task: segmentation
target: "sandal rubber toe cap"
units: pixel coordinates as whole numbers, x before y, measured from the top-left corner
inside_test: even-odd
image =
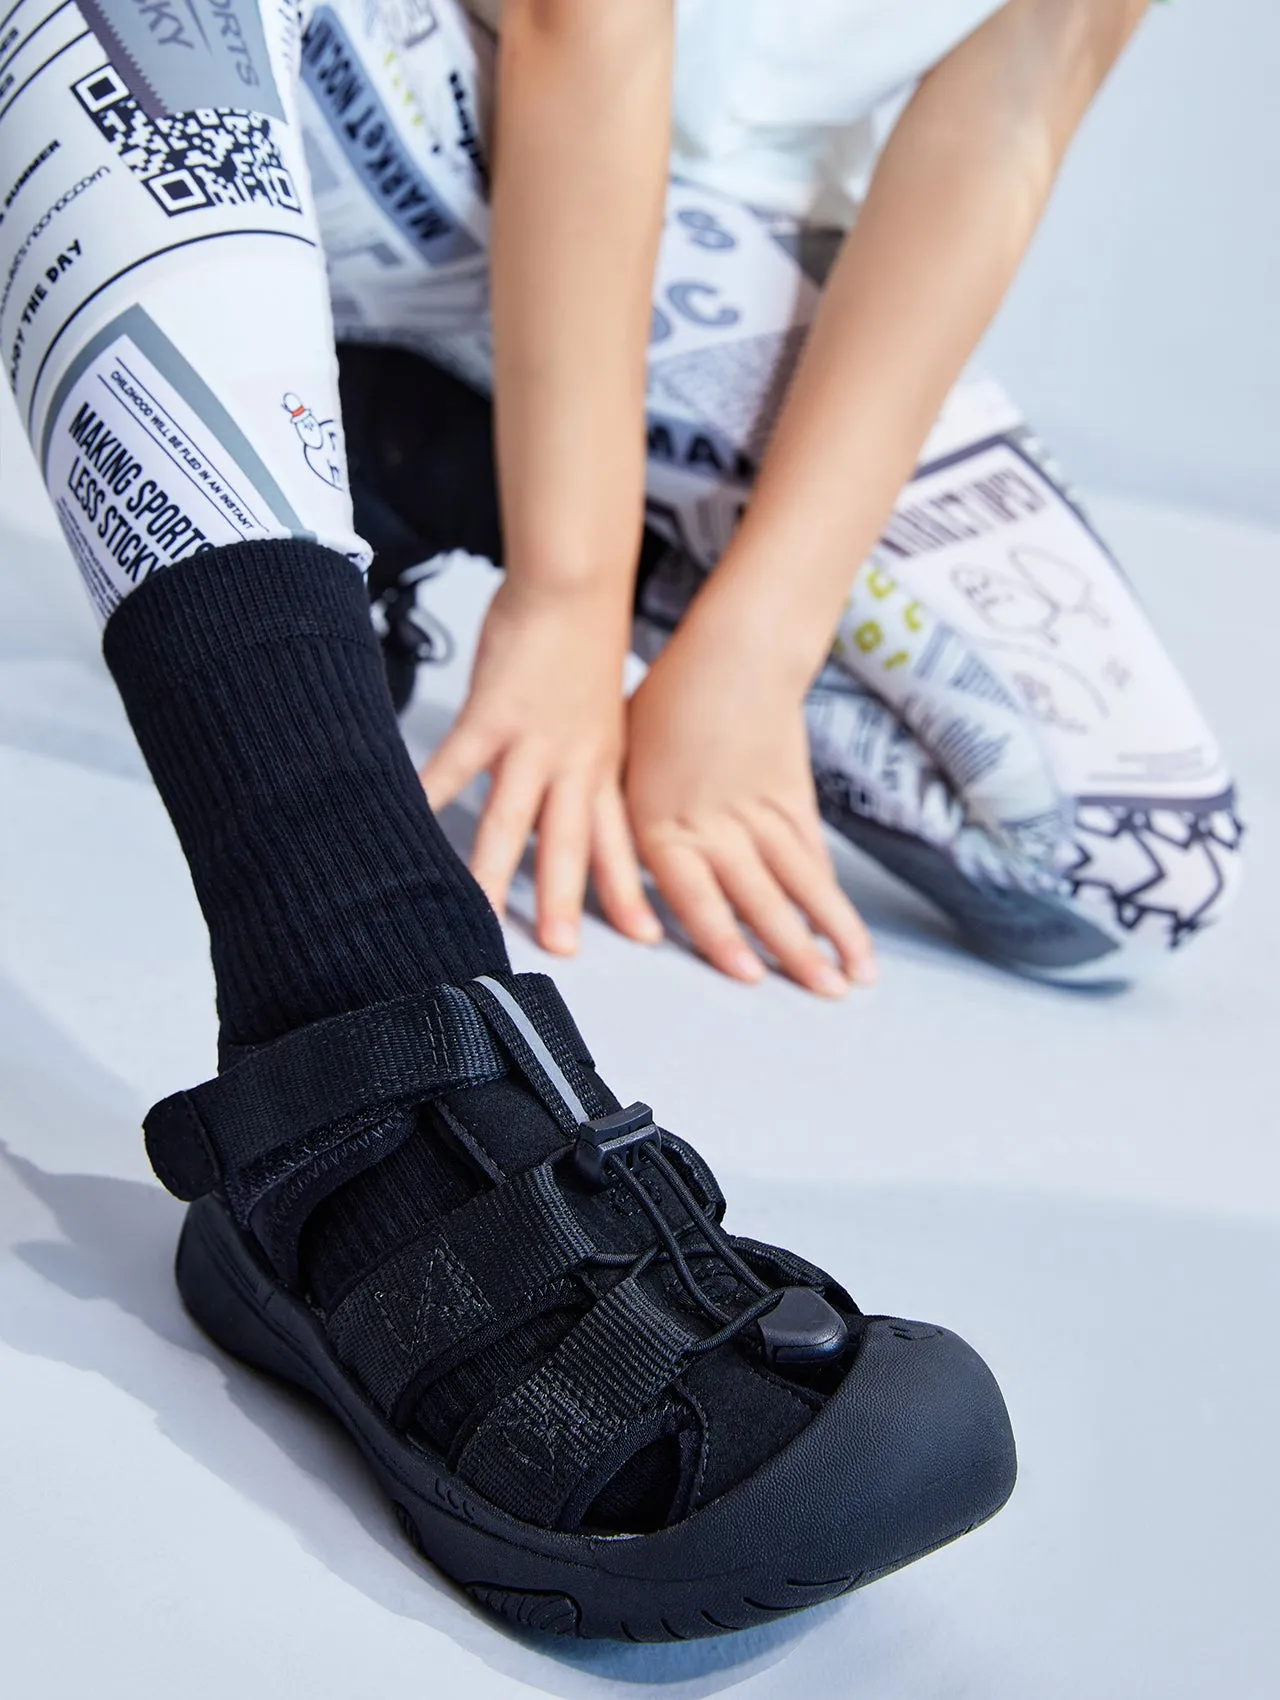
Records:
[[[686,1575],[757,1565],[763,1544],[777,1572],[801,1587],[830,1583],[833,1594],[869,1581],[959,1536],[993,1515],[1007,1501],[1016,1480],[1016,1449],[1005,1403],[991,1370],[967,1343],[946,1329],[894,1318],[868,1318],[857,1358],[835,1395],[794,1439],[737,1486],[672,1527],[616,1551],[620,1566],[630,1569],[637,1558],[656,1577],[674,1565]]]

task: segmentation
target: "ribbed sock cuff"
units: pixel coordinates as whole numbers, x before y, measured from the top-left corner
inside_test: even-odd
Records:
[[[379,653],[361,574],[343,556],[301,538],[247,542],[194,555],[177,567],[154,573],[116,608],[103,632],[103,654],[130,711],[144,710],[230,656],[297,641],[324,640],[349,645],[375,660]]]

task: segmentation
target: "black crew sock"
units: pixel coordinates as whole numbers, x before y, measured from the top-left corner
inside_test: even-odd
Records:
[[[498,918],[435,822],[398,731],[361,576],[345,559],[311,542],[285,540],[247,543],[207,552],[152,576],[122,603],[106,625],[103,649],[143,753],[180,838],[209,931],[224,1042],[252,1045],[324,1017],[507,966]]]

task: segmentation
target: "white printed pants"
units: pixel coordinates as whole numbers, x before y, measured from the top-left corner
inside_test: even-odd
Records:
[[[494,42],[450,0],[328,0],[297,13],[289,0],[19,0],[0,26],[0,343],[17,403],[72,551],[103,619],[142,578],[208,548],[256,537],[310,536],[366,565],[370,553],[352,525],[334,339],[381,343],[422,353],[483,390],[489,383],[486,162]],[[815,776],[828,821],[947,910],[978,949],[1034,972],[1079,979],[1125,975],[1136,955],[1179,947],[1219,917],[1238,878],[1240,833],[1232,784],[1215,741],[1114,561],[1002,389],[971,374],[954,391],[870,561],[862,564],[808,710]],[[673,181],[655,288],[649,384],[649,521],[670,547],[643,587],[636,647],[654,654],[731,538],[817,301],[833,238]]]

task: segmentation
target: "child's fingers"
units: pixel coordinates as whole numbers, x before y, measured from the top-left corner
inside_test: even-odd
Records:
[[[696,949],[714,966],[735,979],[753,983],[763,979],[766,969],[738,926],[731,907],[704,853],[688,843],[662,840],[644,845],[645,861],[667,903],[683,925]]]
[[[496,744],[492,738],[473,729],[464,717],[449,732],[419,771],[419,777],[433,810],[438,811],[456,799],[469,783],[489,767],[496,753]]]
[[[499,915],[504,912],[510,883],[526,847],[546,791],[546,775],[541,761],[515,752],[507,756],[494,773],[491,789],[479,825],[471,859],[471,871]]]
[[[711,851],[712,866],[722,888],[740,918],[776,958],[783,971],[806,988],[822,996],[841,997],[849,985],[844,975],[833,966],[786,892],[765,863],[760,851],[746,830],[739,830],[714,844]]]
[[[577,950],[591,843],[591,791],[584,777],[562,777],[548,789],[538,821],[537,882],[537,938],[545,949],[568,956]]]
[[[646,896],[621,794],[615,784],[599,791],[595,800],[592,843],[592,869],[596,888],[604,913],[612,925],[625,935],[639,942],[656,943],[662,938],[662,926]]]
[[[816,854],[787,819],[764,813],[751,823],[756,842],[767,867],[789,898],[798,906],[818,933],[831,941],[849,978],[863,985],[875,982],[876,962],[871,938],[863,921],[836,881],[827,849],[820,841]]]

